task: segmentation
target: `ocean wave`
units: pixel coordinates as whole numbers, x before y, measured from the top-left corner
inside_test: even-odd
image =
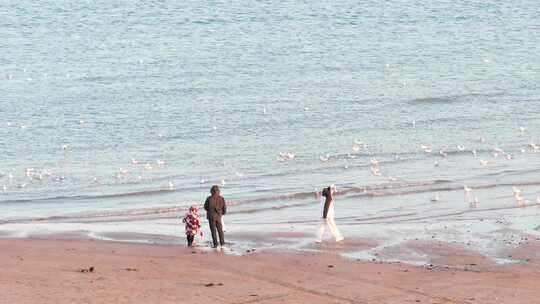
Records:
[[[454,95],[444,96],[435,96],[421,97],[410,100],[406,103],[418,105],[435,104],[444,104],[469,101],[484,97],[488,98],[502,96],[506,94],[495,91],[494,93],[475,93]]]

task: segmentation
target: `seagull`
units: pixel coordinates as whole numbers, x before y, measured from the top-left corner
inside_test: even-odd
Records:
[[[144,168],[147,170],[152,170],[153,169],[152,164],[151,166],[148,162],[147,164],[145,164]]]
[[[169,181],[168,186],[169,186],[169,190],[174,190],[174,185],[172,181]]]
[[[7,192],[7,186],[5,185],[3,185],[3,192]]]
[[[448,154],[442,150],[440,150],[439,153],[441,156],[446,157],[447,157]]]
[[[33,172],[36,170],[33,168],[27,168],[26,171],[26,176],[30,179],[32,179],[33,175]]]
[[[139,161],[133,158],[131,158],[131,163],[134,165],[139,164]]]
[[[370,161],[371,164],[375,166],[378,166],[379,164],[379,160],[375,159],[376,158],[371,158]]]
[[[355,145],[352,146],[352,150],[355,152],[359,152],[360,150],[360,146],[355,144]]]
[[[287,154],[286,152],[286,157],[290,160],[296,159],[295,158],[296,155],[294,153],[288,152]]]
[[[380,169],[377,167],[371,166],[370,170],[371,170],[372,175],[376,176],[380,176],[381,174]]]
[[[423,151],[427,153],[431,153],[432,152],[432,148],[430,146],[423,144],[420,145],[420,146]]]
[[[226,183],[225,179],[222,179],[221,181],[221,185],[224,186],[226,185]]]
[[[440,199],[439,195],[436,195],[429,200],[432,202],[436,202],[440,200]]]
[[[66,144],[64,144],[61,146],[62,150],[67,150],[68,149],[68,145]]]
[[[207,181],[203,178],[201,178],[200,183],[203,184]]]
[[[321,162],[327,162],[329,160],[330,156],[329,154],[324,155],[326,156],[321,155],[319,158]]]
[[[469,203],[472,203],[473,202],[471,194],[472,194],[472,188],[471,188],[466,185],[464,185],[464,189],[466,198],[468,199]]]
[[[470,207],[473,208],[474,208],[478,207],[479,201],[478,197],[475,196],[472,202],[471,204],[470,202]]]
[[[477,153],[476,150],[472,150],[471,152],[475,158],[477,157]]]
[[[490,163],[488,161],[484,160],[480,160],[480,164],[484,166],[486,166]]]
[[[521,126],[522,127],[519,127],[520,132],[523,133],[526,131],[526,128]]]
[[[457,147],[459,151],[464,151],[465,149],[466,148],[460,145],[457,146]]]
[[[278,157],[278,161],[284,161],[291,160],[295,159],[295,154],[291,152],[285,152],[287,153],[280,152]]]
[[[524,206],[525,204],[524,198],[521,195],[522,190],[514,186],[512,186],[512,190],[514,195],[514,197],[518,206]]]

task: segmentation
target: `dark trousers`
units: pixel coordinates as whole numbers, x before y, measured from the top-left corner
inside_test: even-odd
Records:
[[[225,245],[223,229],[221,219],[217,218],[219,219],[208,219],[209,221],[210,228],[213,241],[213,246],[216,247],[218,246],[217,238],[216,233],[216,229],[219,236],[219,242],[221,246]]]
[[[193,235],[187,235],[187,242],[189,247],[191,247],[193,243],[194,239],[195,236]]]

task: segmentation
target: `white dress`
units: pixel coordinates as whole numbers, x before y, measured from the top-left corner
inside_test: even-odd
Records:
[[[344,239],[336,225],[334,218],[335,214],[334,209],[334,203],[333,199],[330,203],[326,219],[321,217],[320,225],[317,234],[316,242],[322,242],[323,237],[325,233],[326,227],[327,226],[337,242],[338,242]],[[322,215],[324,211],[324,207],[326,198],[323,196],[321,203],[321,210],[320,214]]]

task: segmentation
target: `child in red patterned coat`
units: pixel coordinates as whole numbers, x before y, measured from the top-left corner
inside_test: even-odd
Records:
[[[187,238],[188,246],[192,248],[194,239],[197,234],[203,235],[201,228],[201,224],[200,219],[198,208],[197,206],[191,206],[189,210],[183,219],[183,221],[185,224],[185,231]]]

